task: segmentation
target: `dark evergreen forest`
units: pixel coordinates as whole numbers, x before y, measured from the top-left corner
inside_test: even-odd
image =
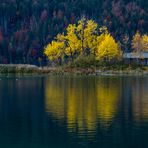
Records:
[[[106,25],[111,33],[116,39],[121,44],[122,50],[127,51],[133,50],[130,47],[130,42],[133,36],[138,29],[142,34],[148,32],[148,0],[0,0],[0,62],[5,64],[10,63],[22,63],[37,64],[41,62],[41,60],[43,64],[46,61],[43,52],[45,45],[53,39],[57,33],[63,32],[69,23],[75,23],[83,16],[89,19],[92,19],[99,23],[99,25]],[[129,39],[125,44],[125,37]]]

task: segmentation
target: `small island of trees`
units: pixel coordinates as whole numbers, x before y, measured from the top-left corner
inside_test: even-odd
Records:
[[[88,20],[84,17],[80,20],[79,20],[77,24],[70,24],[66,29],[66,31],[61,34],[58,34],[53,41],[46,46],[44,52],[47,57],[48,57],[49,61],[60,65],[71,63],[70,64],[76,63],[80,63],[86,58],[86,62],[93,61],[107,64],[111,64],[121,62],[123,58],[123,53],[121,47],[120,42],[116,41],[114,37],[110,34],[106,26],[99,26],[96,22],[92,20]],[[133,36],[132,43],[132,47],[136,54],[137,53],[144,51],[148,51],[148,35],[141,35],[137,30],[137,33]]]

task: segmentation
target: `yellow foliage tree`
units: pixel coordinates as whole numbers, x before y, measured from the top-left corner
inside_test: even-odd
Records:
[[[50,60],[58,59],[59,57],[64,55],[64,54],[71,57],[73,59],[74,54],[76,53],[79,55],[82,53],[86,53],[88,49],[90,53],[95,53],[97,48],[97,29],[98,25],[92,20],[87,20],[84,18],[82,18],[79,22],[78,20],[78,25],[74,24],[70,24],[67,28],[66,31],[66,35],[62,34],[58,34],[54,41],[50,42],[52,43],[48,45],[47,46],[45,49],[45,54],[49,59]]]
[[[51,44],[48,44],[47,47],[46,47],[44,52],[45,54],[49,59],[49,60],[54,61],[52,60],[57,60],[59,58],[63,55],[63,50],[65,46],[64,42],[54,41],[52,41]]]
[[[135,52],[140,53],[142,50],[142,38],[140,33],[139,32],[138,30],[134,36],[133,35],[132,44],[132,48],[133,48]]]
[[[139,58],[143,59],[143,52],[148,51],[148,36],[147,35],[143,35],[143,37],[139,32],[138,30],[134,36],[133,35],[132,44],[132,48],[133,48],[135,53],[137,57],[137,62],[139,59]]]
[[[78,22],[77,31],[77,35],[80,41],[80,45],[83,55],[87,54],[88,53],[93,53],[93,55],[96,51],[97,47],[97,32],[98,24],[96,23],[92,20],[87,20],[84,18],[83,18]]]
[[[109,33],[106,27],[104,26],[99,28],[100,32],[100,35],[97,36],[97,50],[98,50],[98,46],[100,45],[102,41],[104,41],[105,38]],[[97,55],[98,55],[98,51],[97,51]]]
[[[79,53],[81,52],[80,43],[80,42],[76,34],[76,25],[74,24],[75,25],[70,24],[67,29],[67,35],[65,37],[66,41],[65,44],[66,42],[65,53],[66,55],[71,56],[72,59],[75,52],[76,54],[76,52]]]
[[[96,54],[96,58],[99,60],[105,60],[109,61],[115,58],[118,58],[120,56],[120,52],[119,47],[117,42],[116,44],[116,42],[110,34],[105,34],[103,38],[103,39],[98,46],[98,49]]]
[[[110,34],[105,26],[98,28],[98,24],[96,23],[92,20],[87,20],[84,18],[83,18],[78,22],[77,26],[76,24],[71,24],[67,27],[65,35],[63,34],[58,34],[56,38],[45,48],[45,54],[49,59],[50,60],[56,60],[63,57],[65,55],[66,55],[72,59],[73,62],[74,57],[78,57],[80,55],[84,56],[87,55],[93,55],[98,59],[109,59],[109,60],[118,56],[119,52],[119,47],[118,45]]]
[[[143,35],[142,38],[142,47],[143,51],[144,51],[148,52],[148,35]]]

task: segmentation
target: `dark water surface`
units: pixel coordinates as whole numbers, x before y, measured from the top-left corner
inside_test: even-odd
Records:
[[[50,77],[26,77],[22,78],[8,77],[1,77],[0,80],[0,148],[148,148],[148,77],[72,77]]]

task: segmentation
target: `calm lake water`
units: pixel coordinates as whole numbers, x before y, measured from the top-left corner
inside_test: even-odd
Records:
[[[24,77],[19,78],[13,77],[1,77],[0,80],[0,148],[148,148],[148,77],[66,77],[51,76],[47,77]]]

